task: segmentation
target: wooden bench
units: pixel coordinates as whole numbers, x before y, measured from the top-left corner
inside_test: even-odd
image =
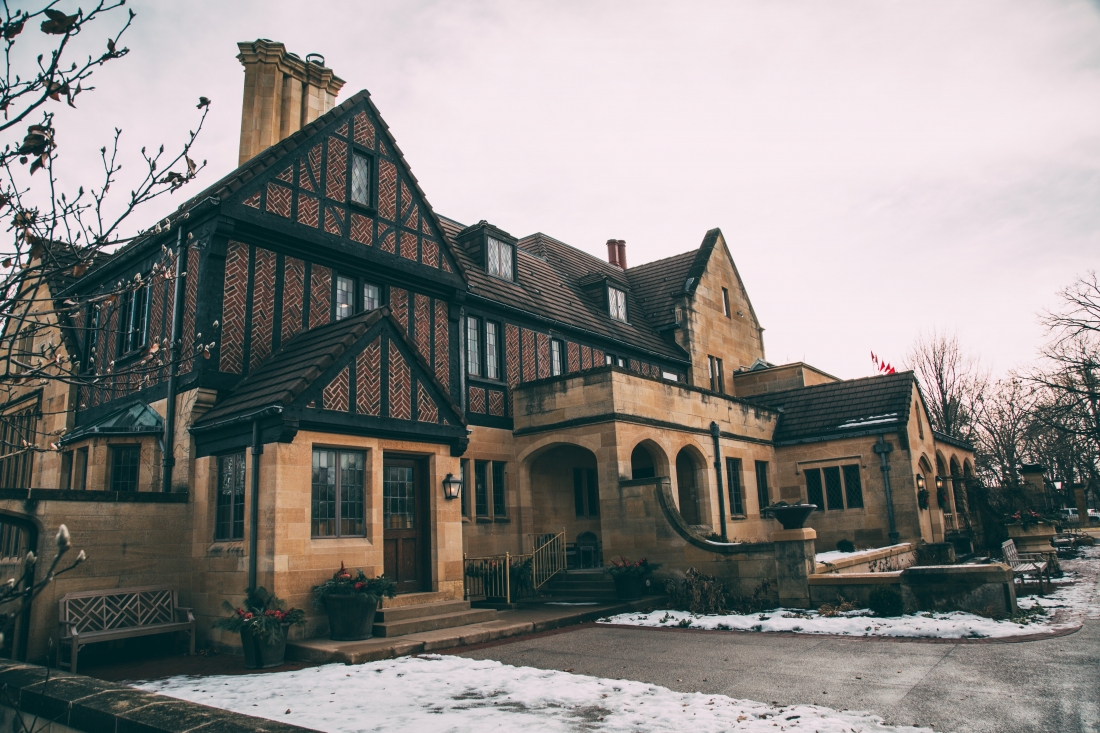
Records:
[[[1033,575],[1037,579],[1040,595],[1044,595],[1043,577],[1045,574],[1048,587],[1050,583],[1050,575],[1049,564],[1040,553],[1018,553],[1013,539],[1002,543],[1003,556],[1005,561],[1011,568],[1015,577],[1020,577],[1023,585],[1028,574]]]
[[[62,649],[68,645],[71,650],[68,666],[71,672],[76,673],[80,647],[90,643],[181,631],[189,632],[191,654],[195,654],[195,639],[196,623],[191,609],[178,606],[176,591],[169,587],[153,586],[149,587],[119,588],[69,593],[59,600],[58,667],[64,665]]]

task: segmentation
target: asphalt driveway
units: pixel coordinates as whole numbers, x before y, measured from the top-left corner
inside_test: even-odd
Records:
[[[892,724],[926,726],[942,731],[1097,733],[1100,729],[1100,621],[1086,619],[1080,631],[1056,638],[1025,642],[956,642],[844,638],[761,633],[588,626],[458,652],[463,656],[611,678],[625,678],[661,685],[677,691],[696,691],[785,705],[815,703],[838,709],[871,710]]]

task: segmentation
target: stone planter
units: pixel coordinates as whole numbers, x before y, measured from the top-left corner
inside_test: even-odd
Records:
[[[650,577],[638,575],[622,575],[612,575],[615,584],[617,597],[620,600],[635,600],[643,598],[649,591],[652,586],[652,582]]]
[[[253,634],[251,625],[241,626],[240,634],[245,658],[245,665],[247,669],[261,669],[281,666],[284,663],[288,625],[281,626],[281,630],[271,642],[263,640]]]
[[[1011,524],[1005,525],[1009,538],[1014,540],[1018,552],[1054,552],[1049,540],[1058,534],[1054,526],[1044,522],[1039,522],[1025,527],[1021,524]]]
[[[811,504],[798,504],[794,505],[766,507],[764,511],[768,512],[782,525],[785,530],[801,529],[807,519],[818,506]]]
[[[346,595],[328,595],[323,598],[323,603],[329,619],[329,639],[339,641],[351,641],[371,639],[378,601],[374,597],[359,593]]]

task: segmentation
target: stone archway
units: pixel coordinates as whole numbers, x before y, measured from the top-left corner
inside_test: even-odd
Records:
[[[578,445],[562,443],[544,448],[526,462],[532,505],[532,518],[529,532],[537,535],[564,532],[570,567],[602,567],[602,534],[599,474],[596,456],[592,451]]]
[[[701,496],[702,488],[699,484],[698,477],[700,466],[693,452],[688,446],[679,451],[676,458],[677,495],[680,513],[685,522],[690,525],[702,525]]]

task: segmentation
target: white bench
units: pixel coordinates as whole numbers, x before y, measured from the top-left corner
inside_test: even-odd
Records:
[[[178,606],[176,591],[168,587],[155,586],[151,587],[120,588],[69,593],[59,600],[58,668],[63,665],[63,650],[66,645],[72,649],[68,666],[71,672],[76,673],[80,648],[89,643],[180,631],[189,632],[191,654],[195,654],[195,638],[196,624],[191,609]]]
[[[1021,577],[1022,584],[1028,574],[1035,577],[1039,585],[1039,595],[1044,595],[1043,577],[1045,574],[1048,587],[1050,583],[1050,574],[1049,565],[1041,553],[1018,553],[1014,541],[1010,539],[1002,544],[1002,549],[1005,562],[1011,567],[1015,577]]]

